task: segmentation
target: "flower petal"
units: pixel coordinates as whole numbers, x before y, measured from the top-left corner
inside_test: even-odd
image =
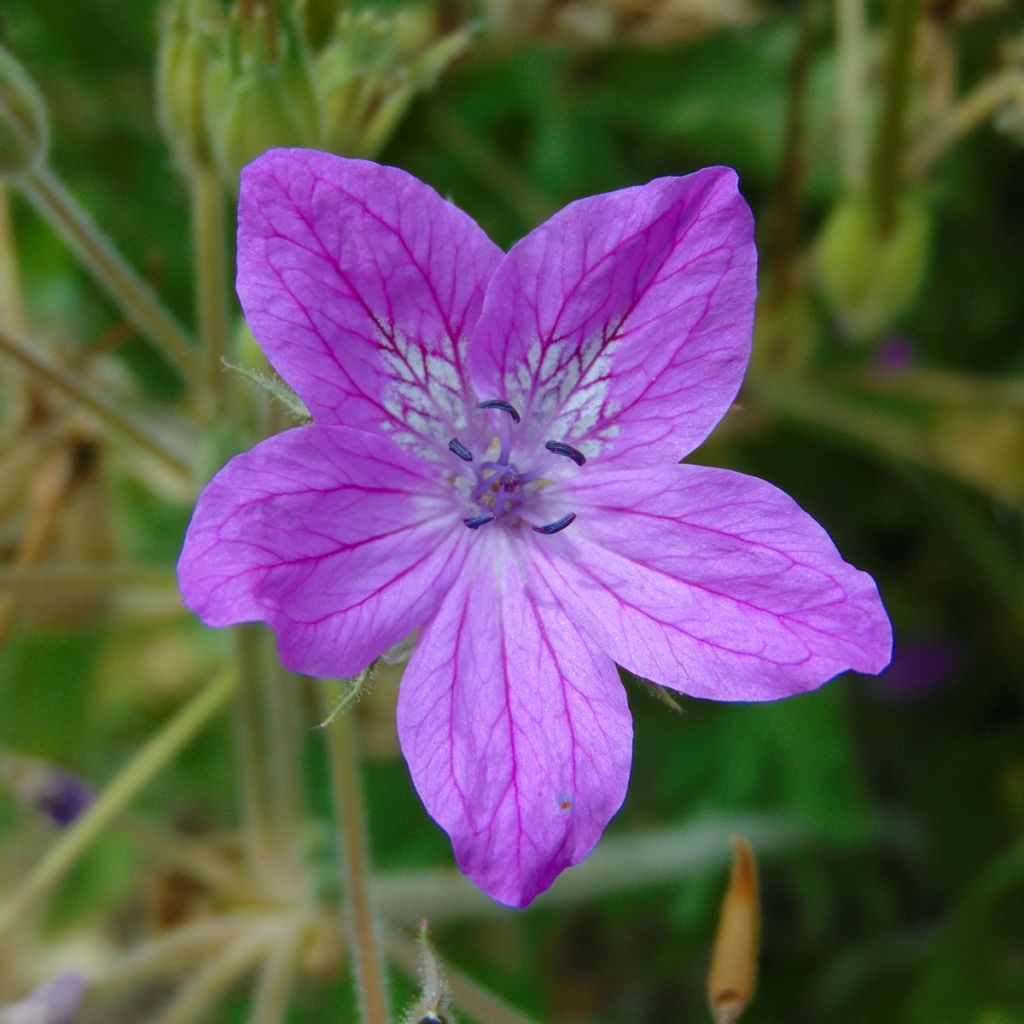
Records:
[[[424,631],[401,684],[398,711],[399,738],[415,784],[429,813],[450,835],[460,869],[495,899],[513,906],[525,906],[565,868],[585,858],[624,799],[631,755],[631,722],[625,694],[612,661],[581,636],[546,588],[526,585],[507,540],[496,532],[486,560],[463,576]]]
[[[891,660],[891,627],[871,577],[844,562],[824,530],[786,495],[764,481],[726,470],[673,464],[658,470],[607,470],[586,475],[565,488],[560,496],[579,516],[557,545],[536,545],[538,564],[574,619],[617,662],[637,674],[697,697],[719,700],[772,700],[814,688],[847,668],[878,674]]]
[[[183,600],[211,627],[250,621],[264,621],[277,632],[282,661],[292,670],[315,675],[352,676],[432,615],[464,558],[465,533],[430,467],[378,436],[341,427],[313,425],[277,435],[229,461],[199,497],[177,569]]]
[[[401,170],[309,150],[281,149],[266,153],[243,170],[240,190],[237,288],[250,328],[276,369],[296,389],[318,422],[389,431],[401,440],[422,446],[424,437],[446,441],[464,414],[466,386],[462,354],[465,340],[480,311],[484,289],[502,254],[470,217],[440,198],[432,189]]]
[[[738,192],[735,171],[721,166],[573,202],[512,248],[488,285],[483,313],[470,343],[469,365],[479,395],[508,399],[528,416],[541,419],[545,435],[570,444],[587,454],[629,455],[632,464],[677,460],[700,443],[728,409],[739,388],[751,349],[756,263],[751,212]]]

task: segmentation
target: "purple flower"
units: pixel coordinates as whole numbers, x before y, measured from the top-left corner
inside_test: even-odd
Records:
[[[76,973],[70,972],[61,975],[39,986],[21,1001],[0,1008],[0,1023],[5,1024],[71,1024],[79,1013],[87,988],[84,978]]]
[[[417,627],[422,631],[401,686],[397,728],[412,777],[429,813],[450,834],[460,869],[498,901],[523,906],[589,852],[624,798],[631,757],[631,719],[615,664],[691,696],[721,700],[770,700],[812,689],[847,668],[876,673],[889,661],[891,630],[872,579],[843,562],[824,530],[771,484],[726,470],[680,464],[731,407],[750,351],[756,264],[751,215],[728,168],[713,168],[574,202],[503,254],[469,217],[401,170],[301,149],[267,152],[242,173],[237,287],[249,324],[273,365],[307,403],[315,423],[268,439],[222,468],[199,499],[178,568],[184,600],[210,626],[262,619],[276,631],[282,659],[293,671],[351,677]]]

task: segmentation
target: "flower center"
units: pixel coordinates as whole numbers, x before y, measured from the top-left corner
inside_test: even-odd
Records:
[[[504,429],[499,438],[488,447],[487,454],[497,447],[492,458],[477,461],[470,449],[457,438],[452,438],[448,445],[449,451],[464,463],[472,475],[472,482],[467,496],[471,513],[462,519],[466,527],[473,530],[502,519],[511,526],[526,521],[535,532],[545,535],[555,534],[569,526],[576,518],[576,513],[570,512],[551,522],[537,522],[530,508],[531,498],[552,482],[537,472],[521,470],[511,457],[512,447],[511,429]],[[587,459],[582,452],[563,441],[548,440],[543,446],[548,452],[568,458],[578,466],[583,466]],[[508,402],[499,398],[477,403],[480,410],[500,410],[508,414],[514,426],[521,424],[521,414]]]

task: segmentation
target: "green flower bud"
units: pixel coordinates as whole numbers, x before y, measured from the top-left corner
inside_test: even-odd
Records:
[[[8,50],[0,46],[0,178],[19,175],[28,171],[47,157],[49,131],[47,109],[41,93],[24,68]]]
[[[819,323],[806,287],[800,283],[780,297],[770,276],[759,289],[749,376],[754,381],[781,375],[799,375],[812,360],[819,341]]]
[[[280,10],[279,23],[272,46],[268,40],[269,23],[262,11],[258,12],[250,32],[243,32],[237,17],[232,22],[225,51],[208,69],[205,96],[207,127],[215,157],[225,179],[236,188],[240,169],[268,148],[287,146],[319,146],[321,142],[319,107],[312,76],[312,62],[292,9],[288,7]]]
[[[929,215],[923,204],[910,196],[899,200],[894,223],[888,233],[882,233],[874,207],[866,199],[850,197],[840,202],[826,221],[816,247],[816,274],[822,290],[844,329],[856,340],[873,340],[892,325],[911,305],[925,276],[931,233]]]
[[[160,125],[180,165],[187,171],[196,164],[208,163],[212,159],[204,112],[205,83],[208,67],[215,53],[217,28],[222,27],[219,8],[205,0],[181,0],[168,12],[161,25],[156,78],[157,108]]]
[[[325,144],[332,151],[354,156],[373,157],[387,143],[415,95],[432,87],[441,71],[465,49],[470,33],[464,29],[436,40],[436,25],[422,13],[410,8],[393,17],[384,17],[371,11],[345,12],[338,19],[332,41],[321,52],[316,62],[315,80],[323,117]]]

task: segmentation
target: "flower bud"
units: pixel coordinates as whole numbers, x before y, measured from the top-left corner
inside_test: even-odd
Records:
[[[29,171],[47,156],[49,130],[47,109],[41,93],[24,68],[8,50],[0,46],[0,178],[18,175]]]
[[[180,165],[186,171],[195,165],[209,162],[211,155],[204,113],[206,72],[215,53],[217,24],[222,21],[217,8],[204,0],[180,0],[168,13],[161,26],[156,77],[157,108],[160,125]]]
[[[816,252],[816,272],[821,288],[844,330],[855,340],[873,340],[889,328],[911,305],[925,276],[930,238],[930,223],[927,211],[921,202],[906,196],[897,204],[895,220],[889,231],[883,232],[874,208],[866,199],[849,197],[839,203],[827,220],[818,241]]]
[[[436,27],[410,8],[391,18],[370,11],[344,12],[337,20],[333,38],[318,56],[314,75],[323,118],[325,144],[330,151],[353,156],[373,157],[387,143],[414,95],[431,87],[439,74],[465,47],[470,35],[464,29],[436,40]]]
[[[733,861],[729,884],[722,905],[707,982],[709,1007],[715,1024],[734,1024],[753,998],[756,985],[760,922],[757,867],[752,850],[745,839],[733,837]]]
[[[312,78],[312,63],[292,8],[281,8],[278,22],[272,22],[259,10],[250,31],[243,31],[237,17],[232,21],[226,50],[208,70],[205,96],[206,120],[214,155],[225,179],[236,188],[241,168],[267,149],[278,147],[321,145],[319,108]],[[275,34],[271,46],[270,31]]]

